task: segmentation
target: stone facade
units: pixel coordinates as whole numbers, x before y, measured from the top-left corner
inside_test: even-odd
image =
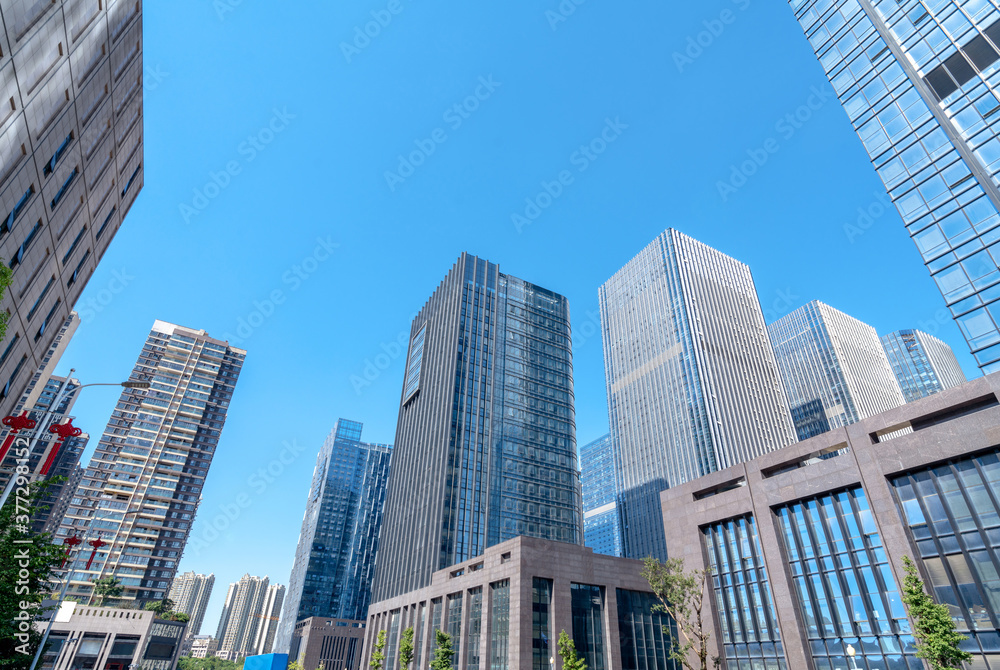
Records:
[[[314,670],[359,670],[365,631],[365,622],[361,621],[319,617],[310,617],[296,623],[290,646],[289,659],[298,662],[303,669]]]

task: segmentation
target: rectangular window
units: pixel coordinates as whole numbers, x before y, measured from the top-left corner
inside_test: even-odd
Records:
[[[60,306],[62,300],[57,300],[48,314],[34,337],[34,341],[37,342],[41,339],[53,317]]]
[[[39,308],[55,281],[55,277],[54,274],[46,285],[28,313],[27,320],[30,322],[37,310]]]
[[[550,633],[549,624],[552,588],[552,580],[533,578],[532,609],[532,630],[533,670],[551,670],[550,659],[553,652],[550,643]]]
[[[12,270],[23,261],[27,250],[34,239],[42,228],[41,220],[39,220],[27,236],[20,247],[12,256],[9,262],[9,266]]]
[[[60,158],[73,139],[73,133],[71,132],[64,140],[50,159],[43,167],[43,175],[47,177],[49,175],[53,172]]]
[[[2,224],[0,224],[0,236],[12,230],[15,221],[18,216],[26,206],[34,192],[34,187],[32,184],[17,202]]]
[[[79,173],[79,167],[75,167],[74,169],[51,201],[50,204],[50,209],[54,210],[64,196],[68,191],[71,185]]]
[[[0,365],[2,365],[10,355],[20,338],[19,334],[15,334],[14,337],[5,349],[0,357]]]
[[[72,286],[77,280],[81,272],[84,265],[88,259],[91,251],[88,249],[81,259],[71,276],[67,283],[67,287]]]
[[[491,593],[491,603],[490,607],[491,621],[491,635],[490,670],[508,670],[509,666],[509,603],[510,593],[509,580],[505,580],[490,585]]]
[[[617,589],[619,634],[623,668],[677,668],[670,658],[671,638],[665,631],[666,626],[676,634],[675,624],[667,615],[653,609],[659,602],[653,593]],[[776,666],[772,664],[767,666],[754,664],[753,668],[766,668],[770,670],[787,670],[786,665]],[[724,666],[736,669],[737,665]],[[740,668],[750,668],[748,664]]]
[[[63,259],[62,260],[62,264],[64,267],[81,241],[87,230],[87,226],[84,225],[70,246]]]
[[[101,226],[98,231],[95,238],[98,242],[101,236],[107,227],[112,218],[116,211],[116,206],[113,206],[109,212]]]
[[[411,340],[409,353],[407,361],[406,374],[404,386],[403,402],[404,404],[412,397],[416,394],[419,389],[424,343],[427,324],[425,322]]]
[[[604,594],[602,587],[598,586],[572,583],[571,587],[572,603],[573,639],[578,654],[586,662],[588,670],[606,670],[605,660],[603,628]]]
[[[10,393],[12,386],[20,371],[28,359],[26,355],[24,355],[17,365],[2,390],[0,390],[0,399],[5,399]]]
[[[448,609],[447,613],[448,621],[447,632],[451,639],[455,650],[452,667],[457,669],[460,661],[458,654],[462,629],[463,593],[448,595]]]
[[[124,198],[137,176],[142,167],[140,163],[135,170],[129,179],[121,193],[121,197]]]
[[[466,670],[480,670],[480,641],[482,626],[482,606],[483,592],[482,587],[469,590],[469,619],[467,637],[467,649],[468,647]]]

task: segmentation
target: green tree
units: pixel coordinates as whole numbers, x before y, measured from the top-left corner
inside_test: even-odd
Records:
[[[174,602],[169,599],[165,599],[158,601],[153,601],[146,603],[144,609],[155,612],[157,616],[162,618],[166,613],[171,611],[175,605]]]
[[[399,652],[398,657],[400,670],[405,670],[413,662],[414,654],[414,627],[408,627],[403,632],[399,644]]]
[[[95,605],[99,607],[104,606],[108,599],[114,599],[120,597],[123,592],[123,588],[119,580],[112,576],[108,576],[100,579],[91,580],[94,585],[93,590],[93,595],[99,600]]]
[[[378,634],[369,666],[373,670],[382,670],[385,657],[384,651],[386,644],[386,634],[385,630],[381,630]]]
[[[662,626],[671,643],[670,657],[688,670],[709,670],[709,640],[712,633],[704,626],[704,600],[710,569],[685,572],[683,559],[670,559],[664,563],[647,556],[642,575],[649,583],[660,604],[654,606],[653,610],[665,613],[675,621],[676,631],[670,626]],[[712,667],[719,668],[721,660],[717,657],[711,657]]]
[[[436,648],[430,664],[430,670],[451,670],[452,666],[452,659],[455,653],[452,646],[452,637],[439,629],[435,631]]]
[[[0,301],[3,298],[12,282],[13,272],[10,268],[7,263],[0,260]],[[7,328],[9,318],[9,314],[5,311],[0,312],[0,342],[4,339]]]
[[[562,666],[563,670],[587,670],[587,665],[584,659],[578,657],[575,647],[574,640],[569,636],[565,630],[562,630],[558,639],[558,651],[562,661]]]
[[[287,669],[288,670],[304,670],[303,666],[299,663],[297,661],[293,661],[288,664]]]
[[[178,670],[237,670],[241,666],[237,662],[223,659],[218,657],[211,656],[204,658],[183,657],[179,659],[178,666]]]
[[[972,654],[961,650],[958,645],[968,638],[957,633],[954,621],[945,605],[936,603],[926,592],[916,565],[908,556],[903,556],[905,572],[902,599],[913,621],[918,657],[927,661],[932,670],[959,670],[961,665],[972,660]]]
[[[19,670],[29,667],[43,636],[33,626],[44,611],[41,604],[53,589],[53,571],[59,568],[65,555],[66,547],[52,544],[50,535],[44,534],[32,535],[30,514],[37,510],[49,484],[64,480],[55,477],[47,482],[40,482],[17,488],[0,511],[0,667],[4,670]],[[22,570],[26,570],[28,576],[24,578]],[[0,263],[0,269],[7,265]]]

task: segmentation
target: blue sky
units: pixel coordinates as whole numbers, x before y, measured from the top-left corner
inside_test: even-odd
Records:
[[[126,379],[155,318],[206,330],[249,351],[181,569],[216,573],[216,588],[201,632],[214,635],[227,584],[250,572],[287,585],[316,452],[339,416],[362,421],[368,441],[393,442],[403,366],[401,347],[412,318],[463,250],[489,258],[509,273],[567,295],[573,311],[578,440],[581,444],[607,432],[607,414],[596,288],[664,229],[672,226],[751,265],[769,321],[818,298],[885,331],[918,326],[951,343],[969,376],[979,375],[955,324],[942,314],[943,303],[788,7],[780,2],[713,0],[685,3],[548,0],[438,5],[408,0],[273,5],[246,0],[186,1],[145,4],[145,186],[77,306],[84,321],[59,365],[87,383]],[[118,397],[113,389],[90,389],[76,405],[77,424],[98,437]],[[208,526],[227,510],[233,518],[216,538]]]

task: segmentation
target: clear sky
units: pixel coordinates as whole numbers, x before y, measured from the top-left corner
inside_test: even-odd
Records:
[[[227,585],[247,572],[287,584],[317,449],[339,416],[363,422],[367,441],[393,442],[405,353],[395,343],[463,250],[491,259],[505,272],[567,295],[573,311],[578,441],[582,444],[607,432],[607,409],[597,311],[597,287],[664,229],[672,226],[751,265],[769,322],[815,298],[874,325],[880,333],[912,326],[935,332],[953,347],[970,377],[979,374],[953,321],[939,316],[944,305],[787,4],[760,0],[677,2],[585,0],[439,4],[408,0],[275,4],[249,0],[186,0],[144,4],[145,114],[145,186],[77,305],[84,321],[59,365],[87,383],[126,379],[155,318],[225,336],[248,353],[181,569],[216,573],[216,588],[201,632],[214,635]],[[118,393],[98,387],[81,395],[75,421],[98,440]],[[210,523],[245,493],[251,500],[213,541]],[[274,477],[262,486],[253,475],[270,467]],[[859,207],[876,215],[859,222]]]

